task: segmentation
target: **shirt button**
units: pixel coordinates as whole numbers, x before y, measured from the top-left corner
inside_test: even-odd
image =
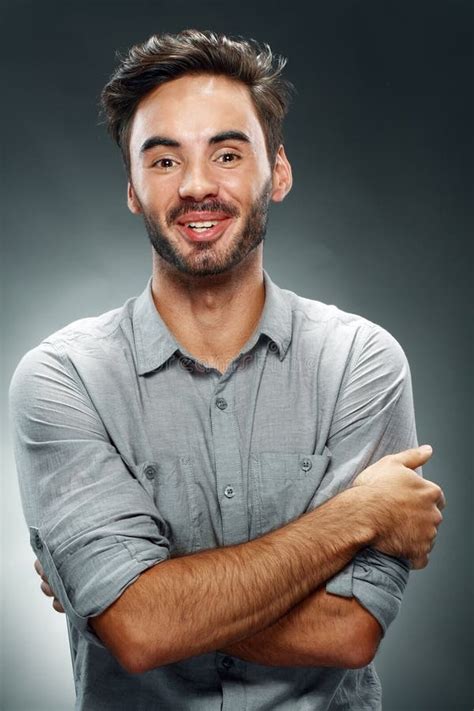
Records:
[[[233,665],[233,660],[229,657],[224,657],[224,659],[222,661],[222,666],[226,669],[230,669]]]
[[[40,550],[43,548],[43,544],[39,533],[37,532],[36,531],[34,538],[34,543],[36,548]]]
[[[146,478],[150,480],[154,479],[156,472],[155,466],[149,465],[147,466],[146,466],[144,471]]]
[[[217,398],[216,401],[216,405],[219,409],[224,410],[226,409],[228,404],[226,400],[223,398]]]
[[[300,460],[300,467],[304,472],[308,472],[312,467],[312,463],[311,459],[307,458],[304,458]]]
[[[231,486],[227,486],[224,491],[225,496],[228,498],[232,498],[235,494],[234,488]]]

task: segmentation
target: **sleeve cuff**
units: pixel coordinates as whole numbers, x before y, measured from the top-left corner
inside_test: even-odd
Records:
[[[353,597],[353,581],[354,561],[351,561],[348,565],[326,583],[326,592],[331,594],[348,598]]]
[[[354,597],[376,618],[382,629],[384,635],[398,613],[409,576],[409,566],[407,561],[389,556],[367,547],[359,553],[350,563],[326,584],[326,592],[347,598]]]
[[[87,595],[88,582],[95,581],[98,574],[97,566],[100,561],[95,562],[92,554],[91,561],[94,568],[87,570],[82,567],[75,572],[87,583],[81,585],[84,591],[81,597],[81,609],[71,601],[72,594],[68,594],[64,583],[45,540],[38,528],[29,527],[31,544],[35,554],[40,561],[50,585],[72,625],[89,641],[105,649],[105,646],[89,625],[89,618],[98,615],[110,606],[145,570],[167,558],[169,554],[167,549],[142,541],[142,547],[136,548],[129,543],[124,544],[114,538],[113,542],[117,555],[107,561],[101,570],[102,586],[98,585],[94,593],[91,589]],[[113,571],[106,570],[109,564],[113,564]],[[113,577],[107,575],[108,572],[113,572]],[[113,578],[113,587],[109,582]]]

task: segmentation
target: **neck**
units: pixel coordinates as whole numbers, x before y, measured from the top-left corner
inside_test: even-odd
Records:
[[[265,298],[262,259],[262,250],[257,248],[235,268],[226,273],[208,277],[195,277],[180,273],[154,254],[152,288],[153,299],[161,317],[178,342],[196,359],[223,372],[238,354],[257,326],[263,309]]]

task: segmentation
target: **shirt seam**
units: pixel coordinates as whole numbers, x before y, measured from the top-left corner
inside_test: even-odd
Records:
[[[118,322],[108,333],[96,334],[92,334],[89,330],[77,331],[66,334],[60,335],[62,331],[68,328],[67,326],[54,334],[52,334],[42,341],[42,343],[49,343],[56,347],[58,343],[64,347],[68,341],[75,341],[84,336],[93,338],[95,340],[104,340],[113,336],[121,327],[124,322],[127,321],[133,326],[133,317],[128,313],[123,313]],[[135,340],[135,332],[133,328],[134,338]],[[126,306],[122,306],[122,311]],[[94,318],[100,318],[102,314],[101,315]]]

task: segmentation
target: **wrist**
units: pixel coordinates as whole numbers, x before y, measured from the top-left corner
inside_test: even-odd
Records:
[[[371,493],[369,487],[357,486],[352,486],[337,495],[343,499],[348,510],[348,518],[352,524],[352,529],[361,548],[373,545],[378,535],[376,520],[372,503]]]

